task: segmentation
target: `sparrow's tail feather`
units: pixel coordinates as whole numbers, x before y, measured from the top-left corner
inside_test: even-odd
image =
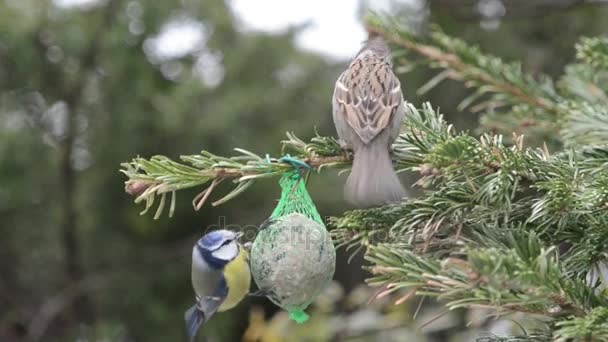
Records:
[[[197,308],[197,304],[188,309],[185,313],[186,329],[188,336],[188,342],[194,342],[196,337],[197,332],[200,326],[205,320],[205,316],[203,312]]]
[[[386,204],[386,203],[398,201],[406,195],[404,190],[393,168],[388,148],[383,144],[376,142],[372,142],[368,144],[362,144],[356,147],[352,169],[345,186],[345,198],[352,204],[359,207],[368,207]]]

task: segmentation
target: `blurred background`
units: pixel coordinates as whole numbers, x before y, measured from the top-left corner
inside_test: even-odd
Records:
[[[202,149],[229,156],[234,146],[278,156],[284,132],[290,130],[306,140],[317,130],[322,134],[333,134],[330,100],[335,80],[366,36],[359,19],[369,9],[399,15],[419,29],[436,22],[449,34],[460,37],[508,60],[521,60],[526,71],[557,75],[574,54],[573,45],[578,37],[607,34],[608,1],[594,0],[347,0],[339,1],[225,0],[0,0],[0,341],[184,341],[183,313],[193,300],[189,274],[192,245],[209,226],[256,225],[269,216],[279,194],[276,181],[261,182],[235,200],[217,208],[207,207],[195,213],[190,203],[197,190],[179,192],[175,217],[153,220],[151,215],[139,216],[140,209],[124,191],[120,163],[137,156],[196,154]],[[234,311],[217,315],[203,330],[209,341],[470,341],[482,331],[505,332],[505,325],[475,317],[484,313],[456,312],[436,320],[435,305],[414,300],[396,307],[388,297],[367,305],[374,290],[365,286],[360,256],[347,264],[348,253],[340,250],[335,280],[311,310],[314,318],[306,325],[295,326],[264,299],[248,299]],[[407,100],[416,104],[430,100],[460,129],[475,130],[478,120],[474,113],[456,111],[456,105],[469,92],[460,84],[448,81],[420,97],[416,92],[434,73],[423,69],[400,75]],[[328,172],[311,180],[310,191],[322,216],[337,215],[348,208],[341,196],[344,178]]]

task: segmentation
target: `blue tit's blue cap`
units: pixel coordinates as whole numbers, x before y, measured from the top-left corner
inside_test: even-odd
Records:
[[[222,246],[225,242],[234,240],[238,238],[242,234],[228,230],[217,230],[208,233],[203,236],[198,242],[199,247],[211,251],[215,250]]]

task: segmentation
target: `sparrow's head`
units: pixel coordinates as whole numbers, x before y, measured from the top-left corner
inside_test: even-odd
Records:
[[[382,37],[378,36],[374,36],[366,40],[357,55],[357,58],[364,57],[365,55],[372,54],[378,57],[383,58],[390,62],[391,52],[386,41]]]
[[[208,233],[199,240],[196,245],[195,248],[203,259],[206,262],[214,268],[221,268],[236,257],[239,252],[238,238],[242,235],[239,233],[227,230],[218,230]]]

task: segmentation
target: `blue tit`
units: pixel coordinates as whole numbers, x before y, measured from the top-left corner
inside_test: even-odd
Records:
[[[192,283],[196,298],[196,304],[186,311],[185,316],[187,332],[190,341],[194,341],[197,332],[201,324],[207,322],[214,313],[224,311],[234,307],[248,294],[250,286],[250,271],[248,261],[248,253],[238,242],[241,233],[225,230],[217,230],[206,234],[194,246],[192,254]]]

